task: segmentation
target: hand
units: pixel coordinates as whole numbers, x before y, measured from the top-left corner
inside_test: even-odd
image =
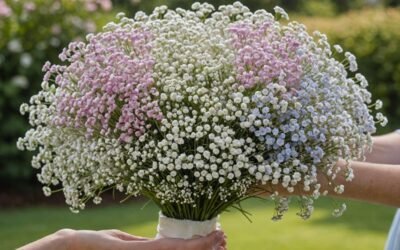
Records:
[[[137,249],[144,250],[226,250],[226,237],[222,231],[215,231],[204,237],[189,240],[175,239],[158,239],[156,240],[133,235],[117,230],[103,230],[99,231],[63,229],[59,231],[20,248],[22,250],[51,250],[89,250],[93,249],[98,250],[104,250],[108,249],[119,250],[123,250],[127,249],[133,250]]]
[[[82,231],[78,231],[72,241],[72,247],[69,249],[80,250],[78,249],[87,250],[91,249],[98,250],[113,249],[150,250],[163,250],[161,249],[170,250],[226,250],[226,237],[222,231],[215,231],[204,237],[198,237],[194,239],[186,240],[170,238],[156,240],[128,234],[118,230],[113,230],[91,231],[84,230]]]

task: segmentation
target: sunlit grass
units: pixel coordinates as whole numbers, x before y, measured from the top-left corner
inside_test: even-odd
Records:
[[[322,249],[326,250],[335,249],[383,249],[384,244],[391,221],[394,214],[394,209],[386,207],[357,202],[347,202],[348,210],[341,218],[333,218],[330,214],[332,210],[332,200],[324,199],[316,204],[316,211],[310,220],[304,221],[295,215],[297,209],[293,206],[283,221],[273,223],[270,219],[273,213],[271,202],[256,200],[248,201],[243,205],[253,214],[251,223],[237,211],[226,212],[221,217],[222,226],[228,236],[229,250],[250,249],[277,249],[281,250],[290,249]],[[87,229],[101,229],[116,228],[134,234],[150,237],[154,235],[157,223],[158,209],[152,204],[147,205],[144,209],[141,209],[144,204],[139,202],[96,208],[89,208],[79,214],[73,214],[65,207],[34,207],[21,209],[0,211],[0,249],[12,249],[62,228]]]

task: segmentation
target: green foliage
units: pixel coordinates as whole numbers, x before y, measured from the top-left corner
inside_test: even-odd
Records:
[[[274,6],[278,6],[283,7],[286,11],[298,13],[303,15],[314,16],[331,16],[346,12],[353,9],[360,9],[367,5],[371,6],[388,5],[400,0],[355,0],[351,1],[345,0],[241,0],[239,1],[254,11],[258,9],[264,9],[271,11]],[[126,9],[132,15],[139,10],[149,13],[156,6],[165,5],[172,9],[179,8],[189,9],[194,1],[182,0],[132,0],[128,1],[122,0],[114,0],[113,2]],[[231,4],[238,0],[196,0],[199,2],[207,2],[216,6]]]
[[[399,103],[400,97],[400,30],[398,25],[400,22],[400,9],[387,9],[385,10],[367,10],[352,12],[342,16],[333,18],[298,18],[298,20],[306,24],[309,31],[318,30],[327,34],[331,44],[340,44],[344,49],[353,53],[357,56],[360,72],[365,75],[369,82],[369,89],[372,93],[374,99],[381,99],[384,104],[383,113],[389,118],[389,125],[386,129],[382,129],[380,132],[388,131],[400,127],[400,107]]]
[[[26,119],[19,114],[19,107],[21,103],[29,101],[30,96],[38,91],[43,77],[41,69],[43,64],[48,60],[54,62],[58,62],[58,55],[65,46],[72,40],[81,39],[89,32],[93,32],[111,19],[114,13],[105,14],[98,5],[96,11],[86,9],[83,0],[70,1],[66,0],[42,0],[20,1],[6,0],[5,2],[11,11],[8,15],[0,15],[0,138],[0,182],[6,178],[29,178],[32,174],[32,170],[29,166],[31,154],[20,152],[15,148],[16,140],[29,128]]]
[[[302,5],[301,15],[302,14],[310,16],[320,15],[321,16],[333,16],[337,14],[337,9],[333,1],[329,0],[323,0],[319,1],[315,0],[310,0],[312,1],[305,1]]]

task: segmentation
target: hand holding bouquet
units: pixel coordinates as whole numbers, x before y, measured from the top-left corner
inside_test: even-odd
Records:
[[[375,119],[370,113],[372,108],[380,108],[381,102],[371,103],[371,94],[366,90],[367,80],[357,70],[356,58],[348,52],[341,56],[342,50],[337,44],[332,50],[325,35],[316,32],[309,36],[305,26],[296,22],[278,21],[289,16],[280,8],[275,7],[276,17],[262,9],[253,13],[239,2],[216,9],[212,5],[195,3],[191,10],[158,8],[149,16],[139,11],[133,20],[119,14],[117,23],[109,23],[101,33],[88,35],[85,42],[73,42],[60,55],[63,65],[46,64],[42,90],[20,109],[22,113],[28,113],[32,127],[18,143],[19,148],[38,151],[32,162],[33,167],[40,169],[39,179],[44,185],[44,194],[51,195],[51,186],[61,185],[68,205],[75,211],[84,208],[87,201],[101,203],[101,193],[111,188],[131,196],[144,195],[156,203],[164,216],[178,220],[211,221],[212,226],[201,233],[215,229],[216,217],[228,207],[239,207],[240,201],[252,195],[249,191],[256,185],[269,183],[282,186],[291,193],[298,184],[313,195],[302,199],[300,217],[308,218],[313,210],[312,201],[324,192],[317,180],[317,172],[323,172],[332,184],[338,172],[333,168],[339,157],[348,160],[362,157],[370,145],[376,122],[386,123],[386,119],[379,113]],[[288,200],[276,193],[272,196],[277,200],[275,219],[279,219],[287,209]],[[354,177],[349,165],[345,171],[348,181]],[[333,57],[336,52],[344,59],[341,63]],[[343,186],[339,184],[334,190],[343,193]],[[198,232],[181,237],[191,237]]]

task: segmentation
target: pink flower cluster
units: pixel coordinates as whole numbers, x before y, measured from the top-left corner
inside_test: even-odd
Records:
[[[102,10],[107,11],[108,11],[112,9],[112,4],[111,0],[86,0],[85,2],[84,0],[85,7],[87,11],[93,12],[97,10],[99,6]]]
[[[12,10],[11,9],[6,3],[4,0],[0,0],[0,17],[7,17],[11,15],[12,14]]]
[[[45,73],[45,81],[54,79],[59,88],[55,101],[57,112],[53,121],[54,125],[81,128],[85,128],[86,136],[90,137],[97,133],[106,136],[112,134],[118,137],[121,141],[130,142],[134,136],[138,137],[144,133],[151,119],[159,120],[163,117],[157,101],[158,92],[153,85],[154,81],[152,77],[154,61],[150,53],[151,47],[149,43],[152,37],[149,32],[141,30],[129,30],[121,28],[110,32],[101,33],[97,35],[89,36],[87,44],[80,42],[71,43],[60,55],[61,61],[69,61],[69,66],[51,65],[47,63],[44,67]]]
[[[31,12],[36,10],[36,4],[33,2],[25,2],[23,6],[24,10],[28,12]]]
[[[302,62],[307,59],[306,53],[302,53],[301,44],[293,32],[285,32],[279,29],[274,25],[274,21],[270,20],[258,25],[243,23],[232,25],[229,29],[233,37],[232,44],[236,52],[235,62],[237,73],[237,80],[247,88],[250,88],[259,84],[267,84],[276,81],[289,87],[296,88],[303,73]]]

